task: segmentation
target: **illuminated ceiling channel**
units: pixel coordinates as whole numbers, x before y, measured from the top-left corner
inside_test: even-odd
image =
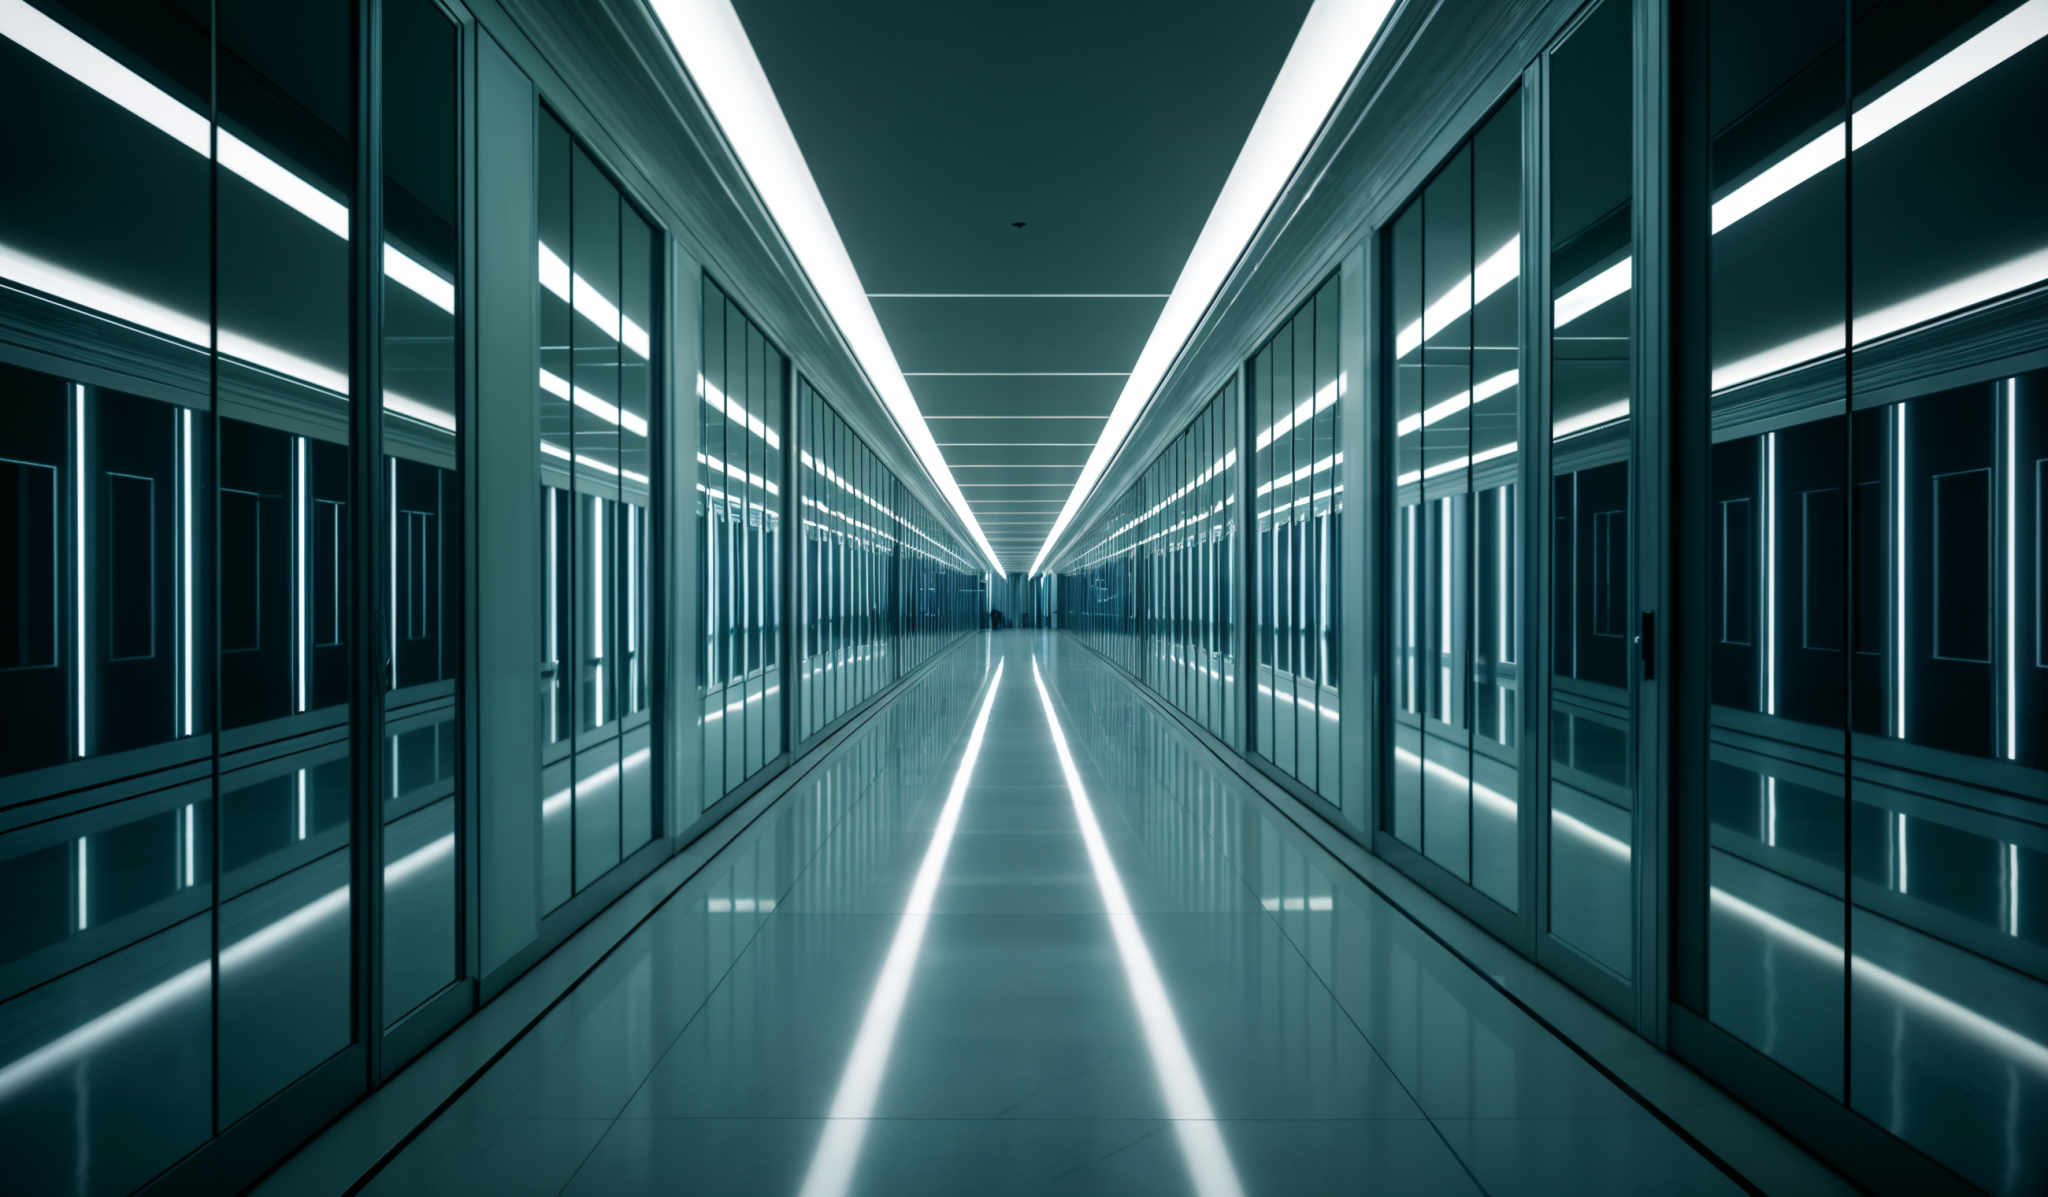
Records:
[[[814,179],[742,25],[729,0],[652,0],[652,7],[674,49],[854,356],[915,454],[994,571],[1005,572],[1001,560],[978,523],[916,403]]]
[[[1080,474],[1031,565],[1033,576],[1043,567],[1047,555],[1082,507],[1289,179],[1383,25],[1393,0],[1314,0],[1178,278]]]

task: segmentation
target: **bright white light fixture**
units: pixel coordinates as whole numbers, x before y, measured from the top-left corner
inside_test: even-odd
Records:
[[[1316,0],[1309,11],[1184,266],[1081,473],[1029,570],[1034,577],[1073,518],[1077,515],[1290,177],[1391,11],[1394,0]]]
[[[843,337],[912,449],[992,567],[1001,574],[1006,569],[982,531],[918,407],[800,149],[730,0],[652,0],[651,5],[674,49]]]

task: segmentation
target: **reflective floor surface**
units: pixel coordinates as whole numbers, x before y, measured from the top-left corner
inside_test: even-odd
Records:
[[[369,1192],[1012,1193],[1699,1193],[1739,1191],[1724,1174],[1314,845],[1087,649],[1056,637],[1005,631],[954,650],[849,739],[652,917],[373,1179]]]

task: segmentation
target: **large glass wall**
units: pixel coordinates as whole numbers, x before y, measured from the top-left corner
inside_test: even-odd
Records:
[[[1212,399],[1144,474],[1139,488],[1147,503],[1136,541],[1144,580],[1140,589],[1145,635],[1144,681],[1197,722],[1225,740],[1234,737],[1235,659],[1230,576],[1237,542],[1235,537],[1237,468],[1235,427],[1227,388]]]
[[[1137,541],[1145,516],[1141,487],[1133,483],[1099,520],[1096,538],[1061,566],[1059,603],[1062,626],[1073,631],[1106,656],[1136,674],[1144,661],[1139,620],[1139,576]]]
[[[706,809],[777,760],[784,751],[782,648],[784,485],[783,443],[787,420],[788,360],[708,277],[703,281],[701,434],[698,467],[699,521],[704,551],[700,621],[703,766],[701,802]]]
[[[799,425],[803,439],[799,454],[803,539],[801,614],[803,669],[798,735],[805,738],[852,710],[896,679],[895,620],[897,544],[894,529],[895,478],[809,383],[798,379]]]
[[[1253,356],[1247,369],[1246,400],[1252,437],[1251,456],[1253,564],[1249,589],[1253,646],[1250,744],[1259,755],[1328,801],[1342,801],[1339,787],[1337,569],[1343,503],[1338,414],[1338,359],[1340,319],[1337,278],[1332,277]]]
[[[1220,389],[1104,515],[1089,545],[1060,566],[1056,595],[1049,585],[1040,600],[1058,609],[1058,621],[1226,742],[1237,737],[1237,618],[1231,573],[1236,565],[1239,473],[1238,427],[1231,388]],[[1332,486],[1328,464],[1320,473],[1322,487]]]
[[[1710,445],[1699,494],[1710,544],[1702,577],[1710,618],[1690,629],[1710,671],[1702,737],[1707,768],[1697,893],[1686,894],[1681,1001],[1765,1060],[1757,1085],[1794,1085],[1849,1108],[1990,1191],[2034,1191],[2048,1183],[2048,1146],[2029,1130],[2048,1116],[2048,713],[2041,563],[2048,448],[2048,378],[2041,373],[2048,173],[2028,131],[2048,104],[2048,22],[2039,4],[1900,3],[1792,13],[1743,0],[1708,5],[1709,402],[1687,435]],[[1775,32],[1767,45],[1752,36],[1764,19]]]
[[[30,1190],[134,1188],[359,1041],[353,903],[352,667],[351,564],[359,552],[354,486],[349,235],[354,182],[353,8],[337,0],[279,10],[249,5],[12,5],[0,30],[5,100],[16,119],[0,135],[16,181],[0,211],[0,302],[10,334],[0,354],[0,524],[8,536],[6,685],[0,688],[0,883],[8,913],[0,985],[0,1116],[10,1128],[9,1181]]]
[[[1522,104],[1519,92],[1499,106],[1392,223],[1389,242],[1391,401],[1387,409],[1392,495],[1387,532],[1393,585],[1389,597],[1391,730],[1382,829],[1509,911],[1520,908],[1525,574],[1524,395],[1521,360]]]
[[[654,234],[587,152],[551,113],[540,113],[537,148],[540,359],[538,375],[541,557],[544,617],[542,667],[542,903],[553,909],[649,841],[655,830],[646,628],[649,594],[651,427]]]
[[[896,605],[901,621],[898,632],[901,673],[915,669],[963,633],[979,629],[984,619],[982,577],[967,546],[943,523],[933,517],[913,496],[898,488],[893,523],[898,552]]]
[[[235,1191],[296,1144],[280,1128],[323,1125],[598,909],[663,831],[654,787],[660,550],[671,530],[658,526],[662,236],[461,7],[439,1],[7,0],[0,4],[0,101],[9,190],[0,207],[0,919],[0,1189],[124,1193],[152,1184]],[[782,652],[784,358],[714,287],[705,296],[699,483],[706,626],[684,637],[708,696],[705,806],[784,758]],[[980,623],[980,576],[954,535],[912,502],[844,428],[830,435],[850,703]],[[497,794],[479,794],[470,765],[510,759]],[[514,629],[486,638],[479,609]]]

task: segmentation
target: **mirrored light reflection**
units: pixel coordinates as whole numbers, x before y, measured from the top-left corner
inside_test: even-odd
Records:
[[[999,658],[933,833],[906,902],[905,911],[879,973],[828,1114],[828,1123],[801,1187],[804,1197],[836,1197],[848,1191],[865,1137],[867,1119],[872,1115],[930,916],[933,898],[947,859],[1004,670],[1004,660]]]
[[[1078,772],[1034,654],[1034,681],[1099,891],[1162,1095],[1195,1190],[1206,1195],[1238,1195],[1244,1192],[1219,1131],[1212,1108],[1160,976],[1130,906],[1129,900]]]
[[[64,1068],[89,1067],[94,1053],[125,1035],[150,1031],[157,1019],[182,1002],[204,1000],[213,983],[213,962],[202,960],[100,1013],[16,1059],[0,1065],[0,1102],[6,1101]],[[220,949],[219,966],[224,975],[239,972],[314,932],[323,923],[348,916],[352,891],[345,885],[329,891]],[[425,871],[446,861],[454,854],[454,835],[450,832],[383,866],[383,881],[387,891],[406,885]],[[186,807],[186,844],[191,842],[191,807]],[[187,885],[192,883],[191,858],[186,863]]]

